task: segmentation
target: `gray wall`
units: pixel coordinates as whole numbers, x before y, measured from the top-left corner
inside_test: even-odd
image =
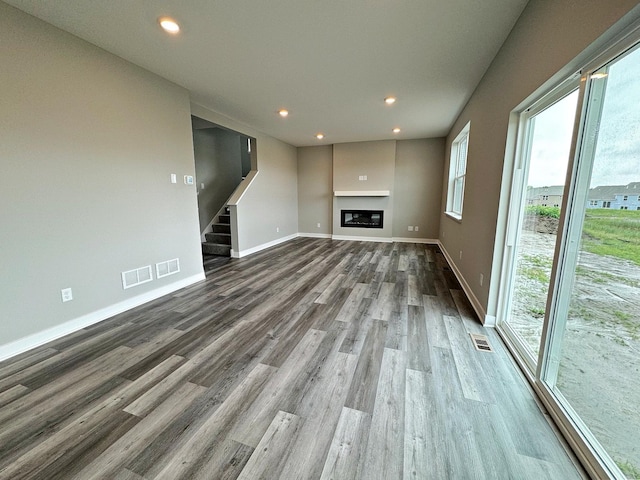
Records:
[[[379,142],[362,142],[330,146],[302,147],[298,149],[299,232],[307,234],[337,234],[351,236],[369,236],[377,231],[369,229],[339,229],[339,210],[335,211],[335,220],[332,215],[333,203],[342,208],[367,208],[392,209],[392,214],[384,218],[389,228],[385,233],[378,231],[378,236],[423,239],[437,239],[439,235],[440,211],[445,140],[441,138]],[[389,198],[357,197],[334,199],[333,190],[390,190],[394,201]],[[421,227],[418,232],[406,230],[408,225]],[[333,167],[335,150],[338,154],[337,167]],[[368,181],[358,181],[359,176],[367,174]],[[338,224],[338,233],[332,230]],[[317,228],[317,223],[321,223],[321,228]],[[395,145],[395,154],[391,147]]]
[[[298,213],[299,233],[328,235],[332,233],[332,210],[333,198],[332,193],[333,171],[333,149],[331,145],[307,147],[298,148]],[[320,222],[320,227],[316,226]]]
[[[443,192],[440,211],[445,212],[449,154],[451,142],[467,122],[471,121],[463,217],[460,223],[441,213],[441,241],[480,304],[486,309],[488,315],[495,315],[495,303],[499,273],[499,259],[494,259],[494,247],[496,236],[505,227],[498,221],[499,201],[510,114],[512,110],[559,72],[567,75],[574,70],[568,64],[628,11],[637,5],[636,0],[621,0],[616,2],[559,0],[531,0],[468,103],[454,124],[447,139],[446,165],[443,174]],[[491,283],[486,281],[480,286],[479,277],[482,272],[486,280],[491,274]],[[459,259],[460,250],[464,255]]]
[[[373,191],[388,190],[391,195],[384,197],[334,197],[333,204],[333,234],[340,236],[380,238],[388,239],[392,238],[394,181],[395,169],[396,140],[335,144],[333,148],[333,191]],[[383,229],[363,228],[344,228],[340,226],[340,212],[344,209],[361,209],[384,210]],[[360,181],[359,176],[367,176],[367,181]]]
[[[146,71],[0,2],[0,161],[3,169],[0,178],[0,253],[2,284],[0,291],[0,346],[34,334],[175,282],[202,275],[195,186],[184,185],[182,175],[195,175],[188,92]],[[121,272],[179,257],[181,273],[126,290],[121,286]],[[62,304],[59,289],[73,287],[74,301]],[[178,184],[170,184],[170,173],[177,174]]]
[[[237,251],[234,244],[234,251],[245,252],[261,248],[267,245],[277,243],[298,233],[297,153],[297,148],[256,131],[202,106],[192,103],[191,110],[193,115],[255,139],[255,148],[252,152],[257,166],[257,173],[250,182],[244,180],[233,195],[230,203],[234,203],[237,214]]]
[[[445,143],[444,137],[434,139],[406,140],[397,141],[395,171],[394,196],[393,237],[400,238],[439,239],[440,212],[439,212],[442,190],[442,183]],[[408,231],[408,225],[419,226],[419,231]]]
[[[242,178],[242,139],[246,138],[237,133],[218,128],[194,129],[193,135],[196,177],[196,185],[198,193],[198,201],[200,232],[202,233],[239,184]],[[200,187],[203,183],[205,188]]]

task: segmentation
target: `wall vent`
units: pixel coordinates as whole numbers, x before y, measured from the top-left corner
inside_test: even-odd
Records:
[[[471,338],[474,346],[476,350],[480,351],[489,352],[493,352],[492,348],[488,341],[488,339],[485,335],[470,333]]]
[[[142,267],[128,271],[122,272],[122,279],[123,289],[127,289],[141,284],[149,282],[153,280],[152,272],[152,268],[149,264],[149,266]]]
[[[179,258],[174,259],[162,262],[156,264],[156,277],[159,279],[180,272]]]

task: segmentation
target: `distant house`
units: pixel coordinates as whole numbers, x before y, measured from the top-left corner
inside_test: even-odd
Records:
[[[628,210],[640,210],[640,182],[632,182],[627,185],[609,186],[602,186],[593,188],[589,190],[587,208],[602,208]]]
[[[625,210],[636,210],[640,211],[640,182],[633,182],[626,185],[601,186],[589,189],[587,208],[593,209],[598,208]],[[561,206],[564,190],[564,186],[547,186],[543,187],[528,187],[527,194],[527,204],[537,206],[550,206],[557,207]]]
[[[535,206],[543,206],[560,207],[563,198],[564,186],[546,186],[544,187],[528,187],[527,194],[527,204]]]

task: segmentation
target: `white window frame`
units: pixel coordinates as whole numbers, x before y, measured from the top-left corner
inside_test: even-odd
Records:
[[[447,201],[445,214],[457,220],[462,220],[464,193],[466,172],[467,166],[470,125],[470,121],[463,128],[453,141],[451,147],[449,170],[449,177],[447,195]]]

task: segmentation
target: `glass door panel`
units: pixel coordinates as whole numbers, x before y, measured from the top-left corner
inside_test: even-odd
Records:
[[[554,318],[556,329],[551,345],[550,365],[543,379],[570,408],[578,424],[586,426],[586,436],[595,438],[628,478],[640,479],[640,48],[615,60],[591,76],[590,85],[586,99],[587,110],[576,176],[576,195],[569,209],[571,213],[567,235],[565,263],[562,267],[558,306]]]
[[[539,352],[549,290],[550,278],[556,244],[558,227],[577,106],[578,93],[577,89],[533,114],[527,112],[524,123],[523,154],[514,181],[520,183],[520,202],[512,200],[512,209],[517,210],[510,213],[510,222],[517,222],[510,262],[512,266],[510,285],[511,289],[505,313],[501,321],[506,323],[509,334],[514,335],[530,367],[534,370]]]

